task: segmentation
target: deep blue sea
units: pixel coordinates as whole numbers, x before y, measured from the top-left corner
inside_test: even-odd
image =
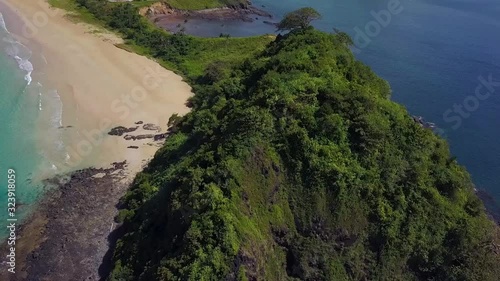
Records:
[[[440,133],[449,141],[452,152],[471,174],[477,187],[486,191],[500,202],[500,0],[361,0],[253,0],[254,5],[273,14],[275,23],[287,12],[310,5],[322,14],[322,19],[313,23],[317,28],[329,32],[336,28],[351,34],[357,47],[354,51],[357,57],[390,83],[393,90],[393,100],[406,106],[411,114],[423,116],[427,121],[435,123],[441,129]],[[234,36],[256,35],[274,32],[274,28],[260,19],[252,23],[230,23],[189,21],[186,26],[186,32],[207,36],[217,36],[221,33],[228,33]]]

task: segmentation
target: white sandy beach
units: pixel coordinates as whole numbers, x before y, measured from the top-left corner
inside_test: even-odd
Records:
[[[142,130],[142,125],[133,124],[139,121],[160,125],[162,132],[166,132],[168,119],[173,113],[184,114],[189,110],[184,104],[191,95],[191,88],[181,77],[168,70],[161,68],[159,64],[145,57],[131,53],[113,46],[121,40],[112,34],[97,33],[87,25],[73,23],[64,16],[65,12],[49,7],[45,0],[0,0],[4,4],[12,11],[0,11],[11,15],[5,19],[10,30],[19,40],[33,51],[34,80],[43,81],[44,86],[57,90],[63,105],[62,124],[63,128],[65,149],[70,157],[66,163],[55,162],[60,171],[78,168],[107,166],[111,163],[125,160],[129,163],[128,174],[133,177],[141,168],[145,161],[153,156],[158,147],[151,139],[144,141],[126,140],[122,137],[106,135],[108,131],[114,126],[134,127],[140,125],[139,130],[129,134],[155,134],[159,132]],[[41,143],[45,146],[53,145],[50,139],[44,139],[41,131]],[[139,145],[138,149],[126,148]]]

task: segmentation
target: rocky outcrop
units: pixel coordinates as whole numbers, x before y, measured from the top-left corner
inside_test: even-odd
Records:
[[[158,141],[162,140],[166,138],[168,134],[166,133],[162,133],[164,134],[160,134],[154,135],[154,141]]]
[[[144,16],[165,15],[167,15],[178,14],[181,10],[176,9],[171,7],[169,4],[161,2],[157,2],[148,7],[144,7],[139,9],[139,13]]]
[[[124,175],[125,162],[116,162],[109,168],[90,168],[74,172],[69,175],[62,175],[45,181],[49,192],[33,213],[19,229],[18,234],[19,241],[16,242],[16,275],[4,275],[7,271],[0,273],[0,280],[105,280],[110,269],[110,260],[114,244],[121,230],[113,219],[118,213],[116,206],[127,189],[128,185],[122,182]]]
[[[154,135],[152,134],[144,134],[140,135],[135,135],[137,136],[131,135],[126,135],[124,136],[125,140],[139,140],[151,138],[154,138]]]
[[[435,129],[436,127],[436,125],[434,123],[430,122],[426,122],[422,116],[412,116],[412,118],[414,121],[414,122],[418,124],[422,127],[431,129]]]
[[[157,125],[150,123],[146,123],[148,124],[144,124],[142,128],[145,130],[146,130],[159,131],[157,132],[161,131],[161,127]]]
[[[168,17],[176,18],[182,20],[191,19],[218,20],[222,21],[227,20],[254,21],[256,15],[257,16],[272,18],[271,14],[265,11],[259,9],[251,5],[249,1],[234,5],[230,5],[225,7],[199,10],[182,10],[173,8],[167,3],[157,2],[148,7],[141,8],[139,11],[140,14],[149,18],[155,21],[159,18]]]
[[[108,134],[110,135],[121,136],[126,133],[132,132],[138,129],[138,126],[134,127],[127,128],[122,126],[117,126],[119,127],[112,128]]]

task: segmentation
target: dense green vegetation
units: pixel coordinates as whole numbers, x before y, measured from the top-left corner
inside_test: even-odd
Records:
[[[321,17],[319,13],[314,9],[309,7],[305,7],[292,12],[286,14],[284,17],[277,25],[278,30],[283,31],[288,31],[301,28],[305,28],[310,26],[311,21],[319,19]]]
[[[229,71],[208,71],[204,84],[198,85],[191,113],[175,122],[174,132],[146,170],[137,177],[132,188],[123,200],[126,234],[118,243],[112,280],[498,280],[500,260],[493,250],[497,234],[492,222],[486,218],[482,205],[473,192],[468,174],[450,155],[446,142],[415,123],[404,108],[388,100],[390,89],[386,83],[353,57],[341,37],[309,29],[299,29],[269,44],[264,51]]]
[[[78,13],[76,17],[80,17],[87,22],[96,23],[119,32],[124,37],[126,44],[119,47],[158,59],[162,65],[171,69],[191,80],[198,78],[202,75],[206,67],[213,64],[222,65],[235,65],[257,52],[262,51],[265,45],[273,40],[274,36],[267,35],[244,38],[200,38],[187,35],[182,33],[170,34],[153,26],[149,21],[138,14],[137,7],[130,3],[111,3],[105,0],[51,0],[54,5]]]
[[[196,94],[190,101],[193,110],[184,117],[171,117],[172,134],[146,169],[137,176],[131,189],[123,199],[119,219],[124,221],[125,234],[117,243],[110,280],[434,280],[496,280],[500,277],[499,231],[486,216],[482,204],[474,193],[468,174],[450,155],[446,142],[414,122],[405,109],[389,100],[390,87],[366,66],[355,59],[347,47],[351,42],[345,33],[327,34],[308,28],[300,28],[273,40],[268,37],[244,39],[200,39],[181,34],[170,35],[153,27],[137,15],[136,8],[129,4],[111,4],[97,0],[77,0],[80,4],[108,26],[124,34],[131,48],[160,59],[189,77]],[[224,46],[229,49],[208,53]],[[238,52],[251,45],[246,53]]]

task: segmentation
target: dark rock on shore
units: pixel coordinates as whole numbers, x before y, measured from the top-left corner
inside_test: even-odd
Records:
[[[125,140],[138,140],[150,138],[154,138],[154,135],[152,134],[145,134],[141,135],[135,135],[137,136],[130,135],[126,135],[124,136]]]
[[[126,148],[137,149],[140,147],[136,146],[129,146]]]
[[[127,128],[122,126],[117,126],[119,127],[112,128],[108,134],[110,135],[121,136],[126,133],[132,132],[138,129],[139,128],[138,126],[134,127]]]
[[[114,218],[118,212],[116,206],[127,189],[127,185],[122,183],[125,162],[115,162],[112,167],[105,169],[91,168],[77,171],[69,175],[59,176],[45,181],[47,186],[53,186],[48,192],[33,214],[21,227],[18,231],[18,240],[16,244],[16,274],[10,274],[5,271],[0,273],[0,280],[104,280],[109,272],[110,248],[114,247],[115,238],[120,230],[114,222]]]
[[[164,134],[160,134],[154,135],[154,141],[158,141],[162,140],[166,138],[168,134],[166,133],[162,133]]]
[[[434,123],[430,122],[425,122],[422,116],[412,116],[412,119],[421,126],[425,128],[433,129],[437,127],[436,126]]]
[[[494,197],[484,190],[475,188],[476,195],[480,198],[485,206],[486,210],[485,210],[492,220],[495,221],[500,227],[500,204],[496,201]]]
[[[144,124],[142,128],[145,130],[148,130],[161,131],[161,130],[160,126],[150,123],[146,123],[148,124]]]
[[[134,140],[151,139],[151,138],[155,141],[159,141],[164,139],[167,137],[169,133],[163,133],[159,134],[150,134],[132,135],[125,135],[124,138],[126,140],[131,140],[136,141]],[[136,148],[136,146],[130,146],[127,148]]]
[[[143,121],[138,121],[134,123],[137,125],[143,124]]]

